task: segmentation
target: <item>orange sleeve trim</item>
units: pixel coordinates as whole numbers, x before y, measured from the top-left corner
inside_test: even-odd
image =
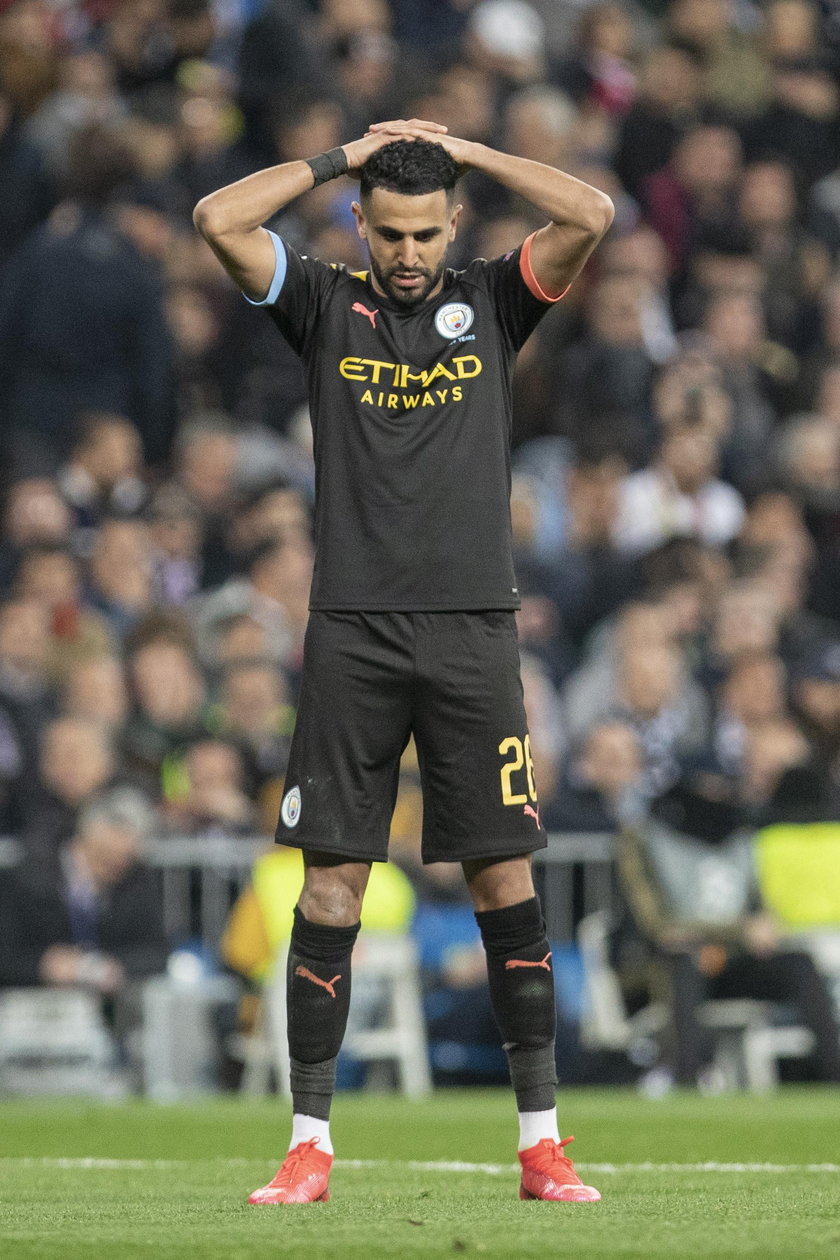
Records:
[[[531,249],[533,240],[536,233],[532,233],[523,243],[520,254],[520,270],[524,281],[532,295],[540,301],[552,304],[561,300],[569,290],[570,285],[559,294],[555,296],[548,295],[542,288],[533,271],[531,263]]]

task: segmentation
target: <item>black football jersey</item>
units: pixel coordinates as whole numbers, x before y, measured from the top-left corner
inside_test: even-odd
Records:
[[[301,255],[275,238],[279,269],[265,305],[276,325],[306,365],[316,470],[316,557],[310,607],[323,610],[404,611],[515,609],[520,605],[512,559],[510,512],[511,381],[516,353],[548,308],[530,271],[528,244],[494,261],[476,260],[462,271],[446,270],[440,294],[409,309],[375,293],[365,272],[357,273]]]

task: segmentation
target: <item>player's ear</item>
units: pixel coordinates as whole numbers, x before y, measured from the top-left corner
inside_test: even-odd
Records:
[[[463,210],[463,204],[458,204],[453,209],[449,225],[448,241],[452,241],[456,238],[458,224]]]
[[[356,221],[356,225],[358,234],[361,239],[367,239],[367,233],[365,217],[361,206],[359,202],[354,201],[351,205],[351,209]]]

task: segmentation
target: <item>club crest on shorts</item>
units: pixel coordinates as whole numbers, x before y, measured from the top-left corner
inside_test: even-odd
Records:
[[[467,332],[474,320],[474,312],[472,307],[464,303],[450,303],[440,308],[435,317],[435,326],[438,333],[449,339],[453,339]]]
[[[301,810],[301,796],[299,787],[295,786],[285,794],[282,801],[280,814],[283,824],[289,828],[294,828],[299,822]]]

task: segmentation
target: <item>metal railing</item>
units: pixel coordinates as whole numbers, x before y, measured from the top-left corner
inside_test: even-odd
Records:
[[[249,880],[254,860],[271,846],[266,837],[231,837],[207,835],[195,837],[163,837],[154,839],[146,849],[147,860],[162,873],[164,925],[170,939],[177,942],[197,937],[211,950],[217,946],[233,902]],[[548,848],[535,854],[535,879],[540,893],[550,939],[558,942],[572,940],[577,921],[592,910],[610,906],[612,897],[614,837],[606,833],[550,834]],[[14,865],[20,858],[20,845],[12,838],[0,838],[0,867]]]

